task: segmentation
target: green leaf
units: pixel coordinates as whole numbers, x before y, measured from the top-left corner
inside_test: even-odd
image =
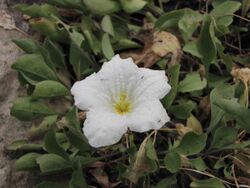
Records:
[[[238,133],[237,129],[230,127],[223,126],[216,129],[214,134],[212,142],[210,148],[220,148],[224,146],[226,146],[230,144],[234,143],[237,138]]]
[[[60,147],[65,151],[67,151],[69,149],[70,145],[70,143],[69,143],[66,135],[64,134],[66,133],[58,132],[56,134],[56,140]]]
[[[34,188],[67,188],[67,186],[63,184],[55,182],[45,181],[35,186]]]
[[[71,168],[71,164],[63,158],[58,155],[54,154],[44,154],[37,158],[36,160],[39,165],[40,169],[43,174],[52,174],[56,173],[65,172],[65,170],[70,170]]]
[[[245,55],[247,56],[241,55],[234,55],[233,58],[234,61],[243,65],[245,65],[249,63],[250,61],[250,56]]]
[[[85,41],[85,36],[91,48],[94,52],[95,53],[96,53],[93,40],[91,35],[88,30],[84,31],[84,35],[83,35],[74,29],[72,27],[69,31],[70,38],[72,42],[73,43],[78,47],[80,47],[80,49]]]
[[[138,48],[142,48],[142,44],[141,46],[140,44],[129,39],[122,39],[118,40],[115,44],[114,42],[113,48],[117,51],[120,50],[131,49]]]
[[[72,145],[78,149],[83,152],[91,150],[90,149],[90,147],[86,138],[81,132],[75,130],[74,128],[68,127],[70,129],[66,132],[65,133],[69,141]]]
[[[90,166],[90,165],[99,160],[100,160],[100,157],[94,157],[96,158],[92,157],[89,157],[77,156],[75,160],[78,160],[78,158],[83,168]]]
[[[51,127],[53,125],[56,123],[58,116],[59,115],[51,115],[53,116],[48,116],[44,118],[42,122],[37,126],[32,126],[30,130],[28,132],[29,138],[36,138],[42,135],[48,131]]]
[[[250,110],[247,108],[238,103],[235,99],[220,99],[215,101],[215,105],[216,105],[222,109],[226,114],[230,115],[230,118],[236,119],[236,120],[240,127],[247,130],[245,131],[250,131],[249,123],[250,121]]]
[[[71,65],[72,65],[78,81],[79,80],[80,80],[82,75],[85,75],[86,71],[88,73],[90,65],[92,65],[92,60],[91,60],[89,55],[83,50],[74,43],[73,42],[70,44],[69,61]]]
[[[85,179],[83,175],[82,168],[82,166],[79,160],[77,160],[74,165],[74,171],[73,171],[71,179],[69,183],[70,184],[70,188],[88,187],[88,186]]]
[[[242,150],[246,147],[250,146],[250,141],[248,140],[249,141],[244,141],[240,143],[236,143],[232,144],[229,145],[224,147],[224,149],[227,149],[232,150],[230,149],[237,150]]]
[[[213,8],[215,8],[226,1],[228,0],[212,0],[211,5],[212,3]]]
[[[189,132],[185,134],[180,143],[174,150],[176,152],[182,155],[193,155],[198,153],[202,151],[206,145],[207,134],[203,134],[197,135],[197,134],[193,132]]]
[[[38,166],[37,162],[36,164],[36,160],[40,155],[41,157],[41,154],[35,153],[30,153],[26,154],[21,157],[15,161],[15,169],[18,170],[22,171],[26,170],[30,171],[28,170],[33,170],[37,168]]]
[[[158,159],[156,151],[153,143],[151,139],[149,139],[148,142],[147,142],[145,147],[146,151],[146,155],[149,159],[153,160],[158,161]]]
[[[246,16],[246,15],[250,8],[250,0],[243,0],[242,3],[242,15],[243,17]]]
[[[221,109],[216,105],[215,104],[216,101],[222,98],[230,98],[234,97],[235,90],[235,86],[233,85],[226,84],[222,84],[220,85],[219,85],[211,91],[210,95],[211,109],[211,119],[209,127],[209,129],[207,130],[211,131],[218,125],[220,121],[224,114],[223,110]]]
[[[69,126],[74,128],[76,130],[80,132],[81,132],[80,121],[78,115],[78,111],[76,107],[74,105],[67,113],[65,116],[65,118]]]
[[[174,114],[174,116],[180,119],[184,119],[188,118],[191,114],[191,112],[195,109],[197,105],[192,101],[188,101],[186,102],[182,102],[181,104],[175,105],[170,106],[169,111],[170,114]]]
[[[191,114],[189,118],[187,120],[186,124],[188,128],[189,128],[194,132],[198,134],[202,134],[203,133],[202,129],[202,125],[201,124],[197,118]]]
[[[184,13],[183,17],[179,20],[178,25],[179,28],[185,41],[187,41],[191,38],[194,31],[196,30],[203,18],[203,17],[198,11],[194,11],[190,9],[186,9],[186,11]]]
[[[48,98],[61,96],[65,96],[70,95],[70,93],[68,89],[65,86],[58,82],[49,80],[44,80],[46,81],[39,82],[36,86],[34,90],[34,91],[31,96],[35,99],[44,98]]]
[[[212,16],[212,17],[216,23],[216,29],[220,29],[218,30],[223,33],[227,33],[229,31],[227,27],[233,22],[233,13],[240,9],[241,3],[236,1],[225,1],[217,6],[211,11],[209,15]]]
[[[43,17],[49,17],[53,15],[56,16],[58,16],[58,13],[56,7],[46,4],[38,5],[40,4],[34,4],[30,5],[24,4],[17,4],[15,7],[16,9],[24,14],[31,16],[32,18]]]
[[[54,67],[59,68],[65,69],[66,68],[65,64],[64,55],[62,51],[58,45],[57,45],[47,38],[44,42],[44,44],[43,45],[47,52],[48,57],[53,64]]]
[[[181,156],[177,153],[173,151],[169,151],[166,155],[164,159],[164,163],[166,167],[166,169],[172,173],[174,173],[178,171],[181,167]]]
[[[189,159],[188,163],[189,163],[190,166],[200,171],[204,171],[204,170],[208,169],[208,168],[205,163],[203,159],[200,157],[193,159]]]
[[[224,53],[225,47],[221,44],[217,44],[218,53],[220,57],[225,65],[228,71],[231,72],[233,65],[233,59],[231,55]]]
[[[211,64],[215,61],[217,56],[216,39],[214,30],[214,26],[212,22],[211,23],[211,18],[208,16],[207,15],[204,19],[204,20],[199,38],[197,42],[197,47],[199,51],[199,55],[200,53],[202,56],[202,63],[204,64],[206,71],[206,73],[208,73],[210,65]]]
[[[57,113],[53,110],[52,110],[44,104],[36,101],[33,101],[28,97],[24,98],[21,98],[17,99],[11,109],[11,115],[12,115],[19,119],[23,121],[27,121],[43,117],[51,115],[56,115]]]
[[[223,76],[216,74],[209,73],[208,76],[208,87],[212,89],[218,87],[218,86],[222,86],[224,83],[231,79],[231,77],[229,76]]]
[[[110,59],[114,56],[114,52],[111,44],[109,35],[106,33],[105,33],[102,38],[102,50],[105,57],[109,60],[112,60]]]
[[[50,18],[41,17],[37,19],[31,19],[30,22],[30,26],[34,29],[38,31],[42,34],[52,39],[53,40],[64,43],[66,43],[70,40],[67,39],[69,38],[68,35],[67,31],[63,28],[59,28],[58,23],[58,21],[54,19]]]
[[[104,15],[111,14],[120,10],[120,5],[116,1],[108,0],[83,0],[84,3],[87,7],[92,13],[100,15]]]
[[[158,183],[157,184],[155,188],[172,188],[170,187],[177,184],[177,181],[176,176],[170,176],[172,177],[168,177],[163,179]]]
[[[78,49],[79,47],[77,45],[72,42],[71,42],[70,46],[69,55],[69,63],[72,65],[74,72],[75,73],[77,78],[80,79],[80,71],[81,73],[80,64],[81,57],[80,50]]]
[[[38,51],[38,47],[37,46],[36,41],[35,41],[31,39],[17,39],[13,40],[14,43],[24,51],[29,54],[36,53]]]
[[[211,16],[215,17],[219,17],[232,14],[238,10],[240,8],[241,4],[241,3],[236,1],[232,1],[228,0],[230,1],[225,1],[222,3],[221,3],[213,9],[210,13]]]
[[[142,0],[120,0],[122,7],[122,8],[125,12],[130,14],[133,13],[140,11],[147,3],[146,1]]]
[[[225,187],[221,181],[215,178],[209,178],[211,179],[201,180],[193,181],[190,185],[190,187],[195,188],[223,188]]]
[[[91,31],[95,28],[95,23],[93,23],[93,19],[92,15],[82,15],[81,20],[81,30],[86,30],[90,32]]]
[[[28,140],[17,140],[15,141],[10,144],[6,146],[6,149],[9,151],[40,151],[44,148],[43,147],[41,144],[29,143],[28,144]]]
[[[13,63],[12,68],[20,72],[27,73],[33,75],[37,77],[41,80],[57,80],[57,78],[55,74],[46,64],[42,56],[38,54],[30,54],[28,55],[24,55],[18,58],[14,64]]]
[[[194,72],[187,74],[185,78],[183,79],[185,80],[180,81],[178,89],[179,92],[189,92],[196,91],[204,89],[207,85],[207,82],[205,78],[202,79],[200,76],[201,75],[197,72]]]
[[[55,131],[52,129],[50,129],[46,135],[44,139],[44,144],[46,149],[49,153],[56,154],[62,157],[67,160],[69,160],[69,156],[59,144],[57,141]]]
[[[180,10],[176,10],[169,12],[168,12],[161,16],[155,23],[155,27],[158,28],[165,29],[173,27],[177,27],[178,25],[178,23],[183,16],[185,12],[188,9],[178,9]],[[188,10],[190,10],[189,8]]]
[[[97,54],[100,52],[100,44],[98,40],[92,32],[93,31],[88,30],[84,30],[83,32],[85,37],[87,40],[88,44],[94,53]]]
[[[111,35],[112,36],[114,36],[114,29],[112,24],[111,17],[108,15],[107,15],[103,17],[101,24],[102,30],[107,33]]]
[[[45,0],[49,3],[53,5],[59,6],[67,8],[74,8],[82,10],[84,10],[84,6],[82,0]]]
[[[180,68],[181,67],[180,64],[178,64],[173,66],[168,69],[168,73],[170,78],[169,79],[169,84],[171,85],[171,89],[169,94],[162,99],[164,106],[168,109],[173,102],[176,96],[178,89],[179,78]]]
[[[202,55],[199,50],[198,48],[197,41],[190,41],[192,42],[188,42],[184,45],[183,50],[184,52],[189,53],[194,56],[199,58],[202,59]]]

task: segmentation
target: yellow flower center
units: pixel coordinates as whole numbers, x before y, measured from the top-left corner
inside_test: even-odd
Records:
[[[120,115],[122,115],[130,112],[131,110],[131,103],[128,98],[126,93],[121,93],[119,97],[119,100],[114,104],[115,112]]]

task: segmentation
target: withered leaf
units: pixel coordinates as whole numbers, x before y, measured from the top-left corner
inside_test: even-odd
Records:
[[[142,37],[142,41],[144,42],[144,47],[143,49],[125,52],[120,54],[123,58],[131,57],[137,65],[142,63],[146,68],[153,66],[159,60],[162,58],[170,58],[170,60],[168,64],[168,66],[172,66],[179,63],[182,53],[180,43],[176,36],[168,32],[164,31],[153,31],[149,32],[145,32]]]

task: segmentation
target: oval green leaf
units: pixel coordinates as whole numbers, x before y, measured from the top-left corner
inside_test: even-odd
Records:
[[[37,83],[35,89],[32,95],[32,98],[36,99],[41,98],[47,98],[61,96],[65,96],[70,95],[70,93],[68,89],[62,84],[58,82],[49,80],[47,80]]]

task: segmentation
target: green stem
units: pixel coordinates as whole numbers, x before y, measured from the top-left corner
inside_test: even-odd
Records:
[[[147,4],[147,8],[152,12],[159,15],[163,14],[163,10],[153,4]]]

